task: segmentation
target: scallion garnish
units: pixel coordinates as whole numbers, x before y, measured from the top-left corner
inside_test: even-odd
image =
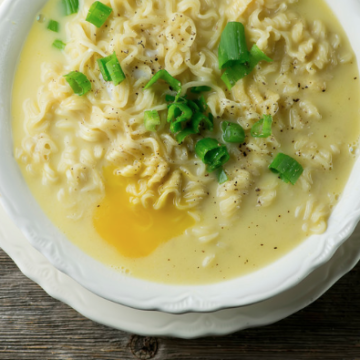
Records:
[[[116,56],[116,54],[113,59],[112,59],[106,63],[106,68],[109,74],[111,79],[115,86],[118,85],[126,79],[126,77]]]
[[[179,144],[180,144],[184,141],[187,136],[195,134],[195,132],[190,128],[185,128],[185,129],[179,132],[175,137],[178,143]]]
[[[198,94],[202,92],[208,92],[212,90],[212,88],[208,86],[199,86],[191,88],[191,93]]]
[[[217,140],[210,138],[205,138],[199,141],[198,141],[195,147],[195,151],[197,155],[203,162],[203,163],[207,165],[207,171],[211,172],[219,168],[229,161],[230,156],[225,145],[220,144]]]
[[[183,129],[183,123],[181,122],[172,122],[170,125],[170,132],[174,134],[176,134],[182,131]]]
[[[223,133],[223,139],[225,142],[232,143],[243,143],[245,139],[245,134],[244,130],[239,124],[230,122],[228,121],[223,121],[221,126]]]
[[[189,100],[187,100],[187,105],[195,112],[200,112],[200,108],[195,101]]]
[[[63,8],[64,8],[64,12],[66,16],[71,15],[78,12],[79,6],[79,0],[62,0]]]
[[[175,100],[175,96],[174,96],[167,94],[165,96],[165,101],[168,102],[174,102]]]
[[[112,8],[107,6],[99,1],[95,1],[91,6],[87,15],[86,20],[94,25],[98,28],[99,28],[104,25],[104,24],[112,12]]]
[[[193,101],[198,105],[198,106],[201,112],[206,112],[208,109],[208,104],[207,104],[205,99],[203,95],[198,99]]]
[[[237,64],[233,66],[227,69],[226,69],[221,78],[224,82],[228,89],[231,90],[234,85],[240,80],[250,74],[252,70],[250,67],[245,64]]]
[[[229,22],[222,33],[219,47],[218,52],[219,68],[222,69],[226,68],[231,67],[237,64],[243,64],[249,61],[249,53],[247,47],[245,33],[245,29],[242,23],[238,22]]]
[[[167,121],[170,122],[175,122],[173,121],[180,122],[190,120],[193,114],[191,110],[186,104],[179,103],[175,103],[170,106],[168,113]],[[178,113],[177,115],[177,111],[179,111]]]
[[[207,114],[209,115],[207,115],[209,119],[213,124],[214,122],[214,117],[211,112],[209,113]]]
[[[75,71],[73,71],[66,75],[64,75],[64,77],[76,95],[82,96],[88,93],[91,89],[91,83],[88,79],[83,73]]]
[[[266,138],[272,135],[272,124],[273,120],[271,115],[264,115],[262,119],[261,119],[252,126],[251,131],[251,136],[257,138]]]
[[[303,168],[296,160],[289,156],[283,153],[279,153],[270,165],[269,168],[272,172],[278,174],[279,176],[284,182],[289,183],[289,182],[294,185],[299,178],[303,172]]]
[[[187,94],[181,97],[182,87],[181,82],[173,77],[164,69],[162,69],[155,74],[145,86],[144,89],[148,89],[158,81],[161,80],[167,82],[171,89],[177,92],[176,96],[165,94],[165,101],[169,103],[167,106],[168,110],[167,117],[167,122],[170,123],[170,132],[176,135],[175,137],[179,144],[182,143],[187,136],[200,133],[202,127],[208,130],[212,131],[214,127],[214,118],[212,114],[207,112],[209,108],[203,95],[199,97],[191,100],[187,98]],[[196,94],[203,92],[210,91],[212,87],[204,86],[200,86],[191,88],[191,92]]]
[[[165,96],[165,101],[168,102],[172,102],[183,103],[188,104],[189,101],[184,97],[178,97],[177,95],[177,97],[167,94]]]
[[[220,184],[222,184],[228,181],[228,178],[226,173],[222,167],[218,169],[217,168],[216,173],[219,185]]]
[[[179,93],[181,92],[182,88],[181,82],[177,80],[169,74],[166,70],[163,69],[158,71],[146,85],[143,89],[147,89],[149,88],[159,80],[163,80],[168,83],[171,88]]]
[[[201,113],[197,112],[193,115],[191,122],[192,122],[192,128],[195,134],[200,132],[200,125],[203,124],[206,129],[212,131],[214,126],[212,118],[210,118]]]
[[[99,59],[97,61],[99,68],[104,80],[107,81],[113,81],[115,86],[116,85],[117,85],[124,81],[126,77],[122,69],[115,52],[113,54],[107,57]]]
[[[192,117],[193,113],[191,109],[185,104],[181,103],[174,103],[169,107],[168,112],[167,121],[171,123],[170,128],[171,132],[173,133],[177,133],[178,131],[182,130],[182,123],[189,121]]]
[[[273,62],[273,60],[267,56],[264,52],[260,50],[258,46],[255,43],[250,50],[249,66],[252,70],[256,67],[259,62],[264,61],[269,62]]]
[[[66,44],[62,41],[57,39],[57,40],[54,41],[52,45],[56,48],[60,50],[64,50],[66,46]]]
[[[107,57],[99,59],[97,61],[99,68],[104,80],[106,81],[110,81],[112,80],[108,70],[107,69],[106,65],[107,63],[117,57],[115,51],[113,54]]]
[[[259,62],[263,61],[272,62],[273,60],[265,55],[258,47],[257,45],[253,45],[250,51],[249,56],[249,61],[244,64],[238,63],[226,69],[224,73],[221,78],[224,82],[229,90],[240,80],[248,75],[252,72]]]
[[[160,125],[161,122],[160,119],[159,113],[155,110],[144,111],[144,123],[146,130],[151,131],[156,131],[156,126]]]
[[[54,32],[59,32],[60,26],[59,22],[58,22],[54,20],[50,20],[48,24],[47,29],[48,29]]]

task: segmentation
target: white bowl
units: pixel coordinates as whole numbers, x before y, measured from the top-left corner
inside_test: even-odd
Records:
[[[0,55],[0,199],[8,213],[33,246],[46,256],[55,267],[70,276],[83,286],[98,295],[115,302],[139,309],[148,310],[157,310],[173,313],[180,313],[192,311],[201,312],[208,312],[230,307],[249,305],[272,297],[296,285],[310,273],[329,260],[342,243],[348,239],[360,218],[360,159],[357,160],[342,197],[332,213],[326,233],[316,236],[312,236],[291,252],[272,264],[251,274],[218,284],[199,286],[170,286],[137,279],[121,274],[98,262],[84,253],[70,242],[50,221],[43,212],[30,192],[22,176],[19,168],[14,158],[11,131],[11,90],[18,58],[27,35],[35,17],[48,0],[5,0],[0,9],[0,33],[2,44]],[[350,40],[358,59],[360,59],[360,42],[357,37],[360,32],[360,2],[356,0],[326,0],[340,20]]]

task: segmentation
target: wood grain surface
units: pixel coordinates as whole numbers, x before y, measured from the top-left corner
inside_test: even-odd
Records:
[[[183,340],[167,338],[146,338],[116,330],[95,323],[85,318],[66,305],[50,297],[36,284],[25,277],[7,255],[0,250],[0,359],[9,359],[50,360],[54,359],[69,360],[87,359],[92,360],[125,360],[144,359],[167,360],[183,359],[200,360],[230,360],[282,359],[286,360],[305,359],[325,359],[360,360],[360,265],[343,278],[319,300],[304,310],[276,324],[261,328],[247,330],[224,337],[213,337],[194,340]]]

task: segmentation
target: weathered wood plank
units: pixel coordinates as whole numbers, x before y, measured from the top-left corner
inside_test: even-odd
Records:
[[[360,359],[360,265],[338,283],[324,296],[308,308],[276,324],[262,328],[248,330],[224,337],[214,337],[195,340],[183,340],[162,338],[150,339],[138,337],[97,324],[83,317],[66,305],[51,298],[37,285],[25,277],[7,255],[0,251],[0,359],[16,360],[20,359],[35,360],[78,360],[82,359],[97,360],[133,360],[139,358],[165,360],[185,359],[198,360],[229,360],[284,359],[289,360],[306,359],[327,360],[336,359],[353,360]]]

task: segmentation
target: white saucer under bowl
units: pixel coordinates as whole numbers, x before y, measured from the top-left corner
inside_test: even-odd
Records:
[[[184,338],[193,338],[211,335],[224,335],[243,329],[271,324],[292,314],[309,305],[323,294],[341,277],[353,268],[360,258],[360,225],[352,237],[341,246],[330,260],[313,272],[297,286],[261,303],[240,308],[229,309],[211,313],[194,313],[175,315],[153,311],[145,311],[137,310],[108,301],[92,293],[81,286],[72,279],[55,268],[41,253],[34,249],[9,218],[0,205],[0,247],[9,254],[25,275],[37,283],[51,296],[67,304],[88,318],[102,324],[125,331],[142,335],[169,336]]]

